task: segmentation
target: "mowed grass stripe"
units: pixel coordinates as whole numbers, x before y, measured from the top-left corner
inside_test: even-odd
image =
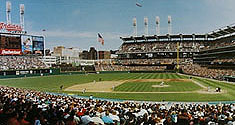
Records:
[[[153,74],[151,73],[146,75],[146,79],[151,79],[151,78]]]
[[[219,87],[223,89],[230,89],[235,90],[235,86],[234,85],[222,82],[218,82],[206,79],[193,78],[199,81],[203,84],[203,83],[207,85],[208,86],[215,88]]]
[[[169,79],[175,79],[174,75],[170,73],[167,75],[171,78]]]
[[[159,78],[162,79],[163,79],[163,75],[165,74],[160,74]]]
[[[182,75],[177,74],[175,75],[179,78],[177,79],[183,79],[184,77]]]
[[[235,90],[235,86],[232,85],[227,83],[222,82],[218,82],[206,79],[204,81],[210,82],[216,84],[222,88],[226,88]]]
[[[152,73],[150,77],[150,79],[155,79],[156,74],[154,73]]]
[[[174,74],[176,79],[180,79],[179,75],[178,74]]]
[[[158,85],[161,83],[159,82],[127,82],[120,85],[116,87],[115,91],[123,91],[140,92],[169,92],[186,91],[193,91],[201,89],[201,87],[191,82],[180,82],[168,81],[170,82],[165,82],[165,85],[169,85],[169,87],[159,87],[155,88],[151,86],[154,85]],[[123,88],[125,89],[122,89]]]
[[[147,73],[143,74],[145,73],[141,73],[141,78],[139,79],[147,79],[147,78],[149,74]]]
[[[127,81],[128,79],[132,79],[134,77],[131,75],[127,75],[126,77]]]
[[[174,74],[176,73],[172,74],[174,79],[180,79],[178,74]]]
[[[173,77],[171,73],[167,73],[167,78],[169,79],[173,79]]]
[[[134,75],[133,79],[139,79],[141,76],[141,74],[135,73],[134,72],[135,76]]]
[[[165,74],[163,74],[163,79],[168,79],[167,75],[169,74],[167,73]]]
[[[198,78],[194,78],[195,80],[208,87],[210,86],[210,87],[214,88],[218,87],[216,84],[209,82],[206,81]]]
[[[156,75],[155,79],[160,79],[161,77],[161,73],[160,73]]]

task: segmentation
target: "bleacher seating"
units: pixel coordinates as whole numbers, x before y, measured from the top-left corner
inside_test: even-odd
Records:
[[[48,68],[48,66],[44,63],[36,56],[0,56],[0,71],[5,70],[20,70],[33,69]]]

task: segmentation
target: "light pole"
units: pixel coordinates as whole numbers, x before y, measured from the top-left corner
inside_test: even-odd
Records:
[[[42,32],[44,43],[44,48],[43,52],[44,54],[42,55],[46,56],[46,53],[45,48],[46,50],[45,43],[45,34],[46,30],[44,29],[43,28]]]

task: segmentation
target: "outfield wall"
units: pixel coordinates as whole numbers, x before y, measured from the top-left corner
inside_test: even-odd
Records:
[[[42,76],[55,75],[60,74],[60,70],[58,69],[32,69],[28,70],[12,70],[0,71],[0,79],[9,78],[14,78],[27,77]]]
[[[39,69],[23,70],[14,70],[4,71],[0,71],[0,79],[8,78],[12,78],[29,77],[41,76],[58,75],[67,75],[84,74],[99,74],[116,73],[176,73],[176,71],[168,70],[170,71],[165,70],[167,71],[96,71],[98,72],[93,71],[87,72],[88,71],[71,72],[61,72],[59,68],[53,68],[49,69]]]

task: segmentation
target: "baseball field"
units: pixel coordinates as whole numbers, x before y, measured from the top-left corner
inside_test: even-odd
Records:
[[[86,74],[66,75],[46,76],[22,78],[4,79],[0,79],[0,85],[22,88],[37,90],[41,91],[72,94],[83,96],[88,96],[92,95],[95,97],[107,98],[116,99],[135,100],[142,101],[183,101],[181,102],[196,101],[198,102],[203,101],[235,101],[235,84],[208,79],[196,77],[189,78],[189,76],[173,73],[105,73],[103,74]],[[216,88],[221,88],[221,92],[215,92]],[[62,90],[59,86],[63,85]]]

